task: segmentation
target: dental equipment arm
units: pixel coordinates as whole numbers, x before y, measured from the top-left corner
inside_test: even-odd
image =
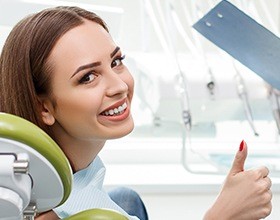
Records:
[[[212,98],[214,97],[214,90],[216,86],[216,83],[214,75],[211,68],[208,63],[207,59],[205,55],[205,52],[203,52],[201,41],[198,39],[198,35],[192,29],[191,31],[193,34],[194,39],[197,46],[202,52],[204,60],[205,65],[207,69],[206,85],[209,91]],[[203,14],[199,6],[198,5],[196,0],[192,0],[191,3],[193,18],[194,18],[193,20],[189,19],[190,23],[189,21],[190,27],[194,22],[194,20],[198,20],[197,19],[202,17],[203,15]]]
[[[184,78],[184,73],[180,73],[179,78],[179,82],[181,98],[182,111],[182,115],[183,121],[185,127],[188,132],[191,130],[192,123],[192,119],[189,106],[189,100],[187,92],[186,83],[185,76]]]
[[[198,35],[191,28],[192,37],[193,35],[194,42],[192,42],[188,35],[183,27],[182,23],[179,18],[172,6],[172,16],[175,24],[179,33],[185,41],[186,45],[188,46],[190,50],[198,59],[203,61],[203,64],[206,70],[206,86],[209,92],[211,98],[214,98],[215,92],[215,88],[216,84],[214,75],[209,65],[202,46],[201,42],[198,38]],[[184,1],[180,0],[180,2],[182,6],[187,23],[191,26],[191,25],[197,18],[196,12],[198,13],[199,8],[195,7],[195,1],[191,1],[191,10],[193,13],[193,17],[195,17],[192,21],[191,17],[189,16],[190,12],[188,11]]]
[[[241,63],[250,69],[262,78],[275,89],[280,89],[279,71],[280,67],[280,39],[274,34],[258,23],[236,7],[227,1],[225,0],[218,4],[209,12],[206,15],[193,25],[194,28],[209,40],[225,51]],[[245,111],[249,112],[248,106],[244,106],[248,109]],[[213,24],[210,26],[206,24]]]
[[[171,33],[173,32],[165,25],[164,26],[164,31],[169,47],[169,54],[172,55],[172,61],[173,59],[176,65],[179,78],[179,90],[181,97],[180,102],[181,100],[182,111],[182,115],[183,123],[186,129],[187,133],[187,137],[190,142],[190,131],[192,126],[191,121],[192,123],[191,117],[192,119],[190,108],[188,90],[188,84],[186,79],[185,74],[180,65],[180,64],[173,39]],[[159,0],[154,1],[156,2],[157,7],[160,17],[162,24],[167,24],[168,23],[166,18],[164,17]],[[191,42],[189,40],[187,43],[191,50],[195,50]]]
[[[232,58],[233,66],[234,68],[236,73],[235,77],[235,81],[238,95],[239,97],[242,101],[245,114],[248,122],[255,136],[259,136],[259,135],[256,131],[253,118],[252,112],[249,101],[246,87],[242,77],[241,76],[237,68],[233,59]],[[196,7],[200,18],[203,17],[202,14],[202,12],[198,6]],[[213,1],[207,0],[208,4],[212,7],[214,7]],[[223,17],[224,16],[220,13],[219,13],[216,15],[222,19]]]
[[[276,89],[271,86],[268,86],[269,97],[271,105],[272,111],[273,116],[278,130],[278,134],[280,134],[280,109],[279,100],[280,94],[279,90]],[[269,24],[275,34],[276,33],[279,37],[279,33],[280,34],[276,24],[270,13],[265,2],[261,1],[260,0],[260,4],[263,11],[264,11],[265,17],[268,20]],[[261,20],[261,17],[257,9],[253,3],[251,2],[253,4],[254,8],[255,16],[259,19],[257,20]]]
[[[255,136],[259,136],[255,128],[252,111],[250,106],[248,96],[246,87],[242,77],[241,76],[234,63],[233,63],[236,73],[235,77],[236,85],[237,92],[239,97],[242,101],[245,114],[248,122]]]
[[[206,80],[207,84],[206,85],[209,91],[211,96],[214,97],[214,88],[216,87],[216,83],[215,80],[214,75],[207,61],[207,59],[204,52],[201,53],[204,54],[204,61],[206,66],[208,70],[207,72],[207,76]],[[196,20],[202,17],[203,15],[202,11],[199,6],[198,6],[196,1],[191,1],[192,13],[195,21]],[[196,43],[196,44],[202,51],[202,47],[203,48],[201,43],[197,36],[195,36],[193,29],[191,30],[194,35],[194,39]],[[190,22],[193,23],[194,21]]]
[[[270,100],[273,116],[278,130],[278,134],[280,134],[280,105],[279,101],[280,95],[280,91],[275,89],[271,87],[270,88],[269,96],[270,94]]]
[[[171,37],[169,33],[169,31],[165,25],[165,19],[162,12],[160,8],[161,7],[158,1],[156,1],[157,7],[159,11],[160,19],[164,26],[164,33],[162,30],[156,16],[154,11],[152,5],[149,0],[144,0],[144,4],[147,12],[150,18],[155,29],[157,35],[165,52],[169,57],[170,55],[170,60],[174,60],[175,63],[178,70],[180,93],[181,97],[182,115],[183,122],[188,132],[191,128],[191,115],[189,105],[189,100],[187,88],[187,83],[183,72],[180,67],[180,66]]]

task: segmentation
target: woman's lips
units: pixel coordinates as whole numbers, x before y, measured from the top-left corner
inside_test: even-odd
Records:
[[[125,101],[123,104],[118,106],[119,105],[115,105],[102,112],[101,115],[108,116],[114,116],[122,114],[126,109],[127,108],[127,104]]]
[[[126,99],[124,99],[118,102],[117,102],[113,105],[104,110],[100,115],[103,118],[107,120],[114,121],[121,121],[126,119],[130,114],[130,109],[128,103]]]

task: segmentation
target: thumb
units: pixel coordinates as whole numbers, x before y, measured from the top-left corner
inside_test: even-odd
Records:
[[[239,149],[235,156],[232,166],[232,167],[229,173],[230,175],[234,175],[240,172],[244,171],[244,166],[247,155],[247,145],[245,141],[243,139],[242,142],[241,141]]]

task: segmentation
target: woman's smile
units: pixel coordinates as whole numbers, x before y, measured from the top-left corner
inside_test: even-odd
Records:
[[[100,115],[103,119],[102,120],[118,121],[122,121],[126,119],[129,115],[130,114],[130,110],[127,98],[126,98],[119,101],[108,107],[100,113]]]
[[[117,104],[109,108],[108,109],[108,110],[103,111],[100,115],[103,119],[113,121],[122,121],[126,119],[129,115],[130,114],[130,110],[127,103],[125,101],[123,104],[119,105]]]

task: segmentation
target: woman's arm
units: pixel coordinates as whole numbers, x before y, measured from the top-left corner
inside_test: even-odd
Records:
[[[60,218],[54,213],[56,212],[50,211],[43,213],[38,215],[38,216],[35,217],[35,220],[57,220]]]
[[[264,218],[271,213],[272,206],[271,204],[272,194],[270,190],[271,185],[271,181],[268,176],[269,170],[265,167],[244,171],[244,165],[247,154],[247,147],[245,142],[242,142],[239,150],[237,153],[231,169],[226,179],[221,191],[212,207],[207,212],[204,217],[204,220],[227,220],[232,219],[237,220],[241,219],[256,220]]]

